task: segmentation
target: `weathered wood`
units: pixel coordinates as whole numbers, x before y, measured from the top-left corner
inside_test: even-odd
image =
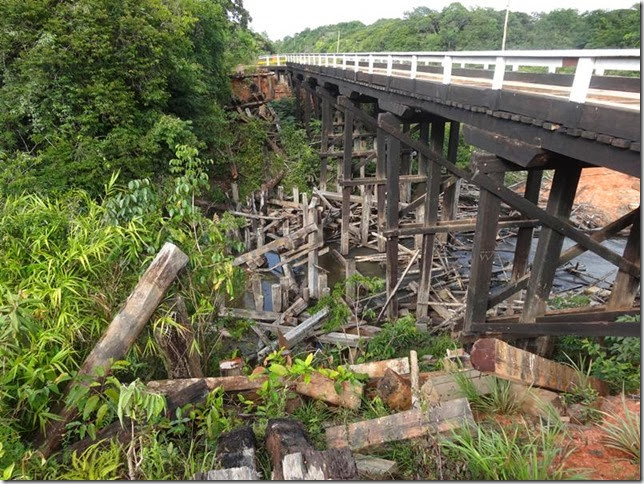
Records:
[[[316,328],[322,323],[324,319],[329,313],[329,309],[326,307],[324,308],[308,318],[297,326],[291,329],[279,337],[279,346],[285,348],[290,349],[308,337],[310,337]]]
[[[421,250],[416,250],[412,256],[408,264],[394,287],[389,291],[389,295],[378,316],[376,322],[380,321],[382,316],[394,299],[399,288],[402,282],[416,260]]]
[[[328,99],[322,97],[322,115],[321,138],[320,152],[327,152],[328,146],[329,136],[333,128],[332,111],[331,105]],[[322,191],[326,190],[327,182],[327,157],[321,156],[320,176],[319,187]]]
[[[470,275],[466,299],[466,307],[463,327],[466,332],[470,330],[471,324],[484,321],[487,309],[492,267],[494,256],[501,200],[482,188],[479,201],[477,215],[477,226],[474,239]],[[490,175],[500,182],[503,181],[503,173],[497,173]]]
[[[201,378],[189,378],[169,380],[156,380],[148,382],[146,385],[150,391],[163,394],[172,394],[198,383],[203,383],[210,391],[221,387],[224,392],[235,392],[253,390],[260,388],[265,379],[264,377],[255,377],[251,378],[247,376],[242,375],[238,376],[207,377]]]
[[[385,237],[396,235],[402,237],[414,235],[431,234],[438,234],[452,232],[457,233],[476,232],[476,218],[468,218],[464,219],[451,221],[438,221],[433,224],[421,226],[415,223],[402,226],[396,230],[386,230],[383,232]],[[513,217],[499,217],[498,229],[505,228],[525,228],[523,227],[533,228],[540,223],[538,219],[529,219]]]
[[[352,161],[353,141],[354,119],[353,111],[348,109],[344,111],[344,126],[342,176],[342,180],[346,181],[352,179]],[[342,186],[342,193],[341,236],[341,247],[340,251],[343,255],[347,255],[349,251],[349,234],[350,212],[350,203],[351,187],[347,186]],[[341,96],[337,102],[342,105],[343,103],[350,104],[349,99]]]
[[[233,308],[221,307],[219,311],[219,316],[224,317],[265,321],[274,321],[280,317],[280,313],[273,311],[261,311],[239,308]]]
[[[508,338],[531,338],[539,336],[559,336],[572,335],[588,337],[604,336],[641,337],[641,322],[624,323],[605,321],[583,322],[575,322],[551,320],[546,322],[539,322],[527,324],[505,323],[476,323],[471,326],[471,334],[487,334],[492,336],[503,335]]]
[[[410,370],[409,357],[403,357],[401,358],[391,359],[372,362],[359,364],[350,365],[349,368],[352,372],[359,374],[366,374],[370,379],[381,378],[384,376],[386,370],[390,369],[400,375],[404,375],[409,374]]]
[[[314,224],[309,224],[287,236],[276,239],[256,249],[243,254],[234,259],[233,264],[234,266],[238,266],[265,254],[270,251],[273,251],[287,245],[288,243],[305,237],[310,233],[316,231],[317,229]]]
[[[418,356],[416,350],[411,350],[409,360],[410,358],[410,382],[412,395],[411,396],[411,401],[413,408],[420,408],[420,398],[419,377],[419,373]]]
[[[201,481],[240,481],[259,480],[258,474],[252,469],[248,467],[237,467],[233,468],[230,468],[196,473],[190,480]]]
[[[470,380],[476,389],[482,394],[487,394],[490,390],[490,382],[493,377],[485,374],[473,369],[467,369],[454,372],[435,375],[428,378],[421,388],[421,393],[426,401],[431,404],[460,398],[465,396],[457,382],[457,374]]]
[[[383,417],[350,424],[331,427],[326,430],[326,440],[328,448],[337,448],[348,447],[355,451],[386,443],[431,435],[448,435],[454,430],[473,423],[473,417],[467,399],[462,398],[431,408],[426,411],[415,409]]]
[[[383,376],[377,383],[377,391],[378,395],[389,408],[396,411],[400,411],[409,410],[412,405],[412,392],[410,383],[394,371],[388,368],[384,372]]]
[[[124,358],[163,298],[168,288],[178,273],[188,263],[188,257],[177,246],[166,242],[142,276],[123,307],[110,323],[102,337],[87,357],[75,377],[66,387],[61,402],[65,402],[66,397],[75,385],[89,385],[89,379],[109,374],[112,362]],[[60,420],[52,421],[46,428],[44,434],[39,435],[36,441],[42,454],[47,457],[58,448],[67,424],[77,413],[76,407],[61,403]]]
[[[372,456],[359,454],[354,454],[354,458],[356,463],[358,474],[361,476],[365,476],[380,479],[389,479],[398,471],[397,462]]]
[[[400,158],[401,144],[398,138],[388,135],[386,143],[386,174],[387,180],[386,229],[393,229],[398,228],[399,219],[398,214],[398,206],[400,199],[400,186],[399,182],[400,170]],[[387,240],[386,245],[387,262],[386,269],[386,291],[390,298],[394,289],[397,285],[398,279],[398,237],[392,237]],[[390,320],[396,318],[398,314],[398,304],[396,299],[390,299],[391,303],[387,308],[387,316]],[[379,114],[378,120],[384,119],[391,124],[399,125],[398,120],[392,114]]]
[[[278,282],[277,284],[271,284],[271,297],[272,309],[274,312],[278,312],[282,310],[282,290],[281,286]]]
[[[420,278],[416,309],[418,319],[426,318],[428,314],[428,307],[435,238],[435,234],[424,234],[422,244],[422,255],[420,267]],[[440,182],[441,177],[440,166],[433,161],[433,157],[426,152],[422,155],[427,157],[427,173],[429,180],[426,186],[424,213],[424,226],[436,224],[438,217]],[[435,156],[442,156],[445,128],[445,122],[441,120],[434,120],[431,127],[430,152]]]
[[[227,432],[220,434],[217,440],[217,450],[216,454],[222,468],[227,469],[243,467],[247,467],[256,473],[257,469],[256,454],[257,445],[252,426],[249,425]]]
[[[560,391],[570,391],[580,384],[579,375],[573,368],[544,358],[537,355],[512,346],[499,339],[490,338],[476,340],[470,352],[470,361],[475,369],[508,380],[528,385]],[[594,388],[602,395],[607,394],[607,386],[604,382],[590,376],[587,383]]]
[[[283,473],[283,480],[353,480],[359,475],[354,457],[349,449],[329,449],[325,451],[306,450],[291,454],[285,456],[282,463]]]
[[[241,376],[243,373],[244,360],[240,357],[230,359],[220,360],[219,365],[220,375],[224,377],[231,376]]]
[[[265,436],[265,441],[266,449],[269,455],[272,466],[272,480],[284,480],[283,467],[283,460],[285,456],[313,448],[307,432],[303,425],[298,421],[291,419],[270,419],[267,424]]]
[[[386,133],[381,129],[377,129],[376,148],[377,153],[376,166],[376,178],[385,178],[387,173],[386,170]],[[386,184],[376,186],[377,230],[380,235],[385,228],[386,220]],[[386,240],[378,238],[377,242],[378,252],[384,252],[385,250]]]
[[[458,203],[460,195],[461,183],[461,179],[456,177],[454,183],[447,186],[444,190],[442,202],[442,218],[444,221],[455,220],[458,214]],[[456,121],[452,121],[450,125],[447,154],[447,158],[451,163],[456,163],[458,149],[460,129],[460,124]],[[445,236],[439,236],[439,241],[444,242],[448,240],[450,233]]]
[[[342,387],[340,392],[336,391],[335,381],[320,374],[313,372],[309,383],[302,381],[297,382],[294,389],[301,394],[334,405],[348,408],[356,410],[360,407],[363,390],[363,385],[358,383],[342,382]]]
[[[194,334],[183,298],[177,295],[174,299],[172,318],[177,325],[164,325],[154,329],[154,337],[161,351],[164,364],[169,379],[178,378],[203,377],[199,353],[191,349],[194,339]]]
[[[317,337],[318,341],[322,343],[329,344],[351,347],[358,347],[361,341],[367,338],[353,334],[348,334],[336,332],[331,332],[324,334]]]
[[[361,242],[363,246],[366,246],[368,243],[370,223],[371,223],[371,216],[372,194],[373,192],[371,187],[366,187],[363,206],[362,205],[361,224],[360,228],[361,230]]]
[[[637,295],[640,284],[640,279],[620,270],[617,275],[613,284],[611,295],[607,303],[607,307],[611,309],[623,308],[627,308],[631,307]],[[641,221],[638,217],[634,222],[631,228],[624,252],[624,258],[636,264],[640,265],[641,251],[640,228]]]

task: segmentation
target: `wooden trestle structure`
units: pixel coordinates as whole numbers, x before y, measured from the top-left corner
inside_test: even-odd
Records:
[[[492,143],[484,130],[415,106],[411,107],[390,100],[342,89],[295,69],[283,68],[288,75],[296,97],[298,114],[307,127],[313,118],[321,120],[321,136],[319,190],[327,194],[332,178],[342,200],[341,253],[346,256],[353,240],[365,245],[370,233],[370,218],[375,210],[379,252],[386,252],[386,284],[388,296],[397,288],[402,268],[399,262],[400,238],[414,236],[414,249],[419,252],[420,277],[415,307],[417,320],[427,322],[436,240],[461,232],[474,232],[473,252],[462,329],[462,335],[498,334],[519,338],[570,334],[592,336],[640,336],[640,324],[613,322],[618,315],[639,313],[639,307],[633,307],[639,289],[640,273],[640,208],[631,212],[590,235],[576,228],[569,219],[582,168],[592,168],[591,164],[557,152],[540,149],[508,136]],[[546,307],[557,268],[586,251],[591,251],[619,268],[609,300],[605,306],[547,312]],[[516,227],[518,234],[510,282],[490,294],[493,261],[498,229]],[[462,180],[480,187],[477,218],[458,218],[457,207]],[[515,300],[521,290],[527,291],[521,313],[487,318],[486,313],[501,302]],[[456,165],[458,139],[462,128],[469,143],[478,148],[471,157],[469,170]],[[527,171],[525,194],[521,196],[504,185],[504,174],[511,171]],[[629,226],[630,232],[624,252],[621,256],[601,244]],[[539,208],[538,202],[544,170],[555,170],[546,209]],[[359,230],[349,224],[351,211],[355,203],[362,204],[362,220]],[[534,229],[541,227],[533,263],[528,265]],[[513,217],[500,217],[502,202],[521,214]],[[387,316],[394,319],[399,313],[395,296],[387,307]],[[565,237],[572,239],[577,244],[562,253]],[[334,177],[330,169],[332,160],[338,160],[338,174]],[[401,223],[401,218],[412,214],[413,223]]]

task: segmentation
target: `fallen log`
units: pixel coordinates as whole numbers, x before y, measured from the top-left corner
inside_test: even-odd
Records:
[[[207,387],[210,392],[220,386],[224,392],[234,392],[254,390],[259,389],[266,378],[261,376],[250,378],[247,376],[241,375],[239,376],[210,377],[198,378],[192,378],[168,380],[158,380],[148,382],[146,386],[151,391],[163,394],[171,394],[199,382],[203,383]]]
[[[383,417],[350,424],[331,427],[326,430],[326,440],[328,448],[337,448],[348,447],[355,451],[390,442],[403,440],[430,435],[438,436],[449,433],[453,430],[473,423],[473,417],[467,399],[462,398],[447,402],[426,411],[415,409]]]
[[[124,306],[114,318],[99,341],[88,356],[74,378],[66,387],[62,401],[64,402],[74,385],[88,385],[91,379],[96,378],[99,374],[103,376],[109,373],[112,362],[123,359],[163,298],[168,288],[178,273],[188,263],[188,257],[177,246],[166,242],[140,279]],[[44,430],[36,439],[36,445],[46,458],[58,448],[65,431],[66,424],[77,414],[76,406],[63,404],[63,408],[58,411],[60,419],[49,423]]]
[[[495,338],[483,338],[475,342],[470,353],[470,362],[475,369],[508,380],[531,386],[540,387],[558,391],[570,391],[582,384],[579,373],[569,366],[558,363],[509,345],[503,341]],[[607,395],[608,387],[606,383],[596,378],[587,377],[588,384],[602,395]]]
[[[347,449],[332,449],[322,452],[314,450],[307,432],[300,422],[290,419],[270,419],[266,431],[266,447],[272,466],[272,480],[342,480],[353,479],[357,477],[357,468],[351,452]]]

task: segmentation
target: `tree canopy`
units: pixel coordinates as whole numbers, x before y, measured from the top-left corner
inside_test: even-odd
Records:
[[[381,19],[367,26],[359,22],[340,23],[306,30],[278,41],[274,45],[276,52],[336,52],[338,33],[340,37],[339,52],[364,51],[409,51],[492,50],[501,48],[505,11],[479,7],[467,8],[459,3],[452,3],[440,11],[425,7],[418,7],[408,12],[400,19]],[[630,8],[609,11],[601,10],[580,13],[573,9],[560,9],[545,13],[526,14],[519,12],[510,12],[508,26],[507,49],[606,48],[640,47],[640,3]]]
[[[71,0],[63,2],[48,0],[4,0],[0,20],[0,179],[4,190],[85,188],[93,191],[100,190],[113,171],[120,170],[125,179],[153,177],[166,171],[177,143],[194,146],[207,154],[211,151],[222,119],[220,104],[229,94],[228,73],[232,65],[252,58],[259,38],[246,28],[249,17],[239,0]]]

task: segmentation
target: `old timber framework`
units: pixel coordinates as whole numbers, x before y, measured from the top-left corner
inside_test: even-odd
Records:
[[[602,76],[604,70],[639,66],[639,52],[611,56],[604,51],[567,51],[556,56],[550,53],[493,53],[456,57],[457,53],[446,53],[438,67],[430,65],[441,53],[425,59],[419,54],[297,54],[264,59],[277,76],[286,76],[297,99],[298,116],[308,126],[313,118],[321,120],[319,192],[332,193],[342,199],[341,254],[348,255],[351,244],[369,236],[369,213],[377,212],[378,251],[386,253],[386,284],[388,297],[394,294],[406,272],[399,262],[400,238],[413,236],[420,273],[415,307],[417,320],[428,322],[435,241],[459,232],[475,232],[465,311],[459,322],[464,338],[490,334],[521,338],[571,334],[591,336],[640,336],[640,323],[614,322],[618,315],[640,313],[635,305],[640,285],[640,207],[589,235],[575,227],[569,220],[581,171],[601,166],[640,178],[640,142],[639,79]],[[546,310],[557,268],[588,250],[619,268],[607,305],[555,311]],[[518,232],[510,280],[502,287],[490,292],[493,258],[498,232],[501,227],[517,227]],[[460,186],[463,180],[480,188],[477,217],[462,219],[457,212]],[[515,300],[522,289],[526,291],[522,310],[517,314],[489,317],[488,310],[505,301]],[[477,148],[471,156],[469,170],[455,165],[460,130],[469,144]],[[504,185],[505,172],[525,171],[527,180],[523,197]],[[606,248],[602,242],[631,227],[623,255]],[[555,170],[545,210],[538,206],[544,170]],[[511,63],[548,66],[548,75],[505,71]],[[350,209],[361,203],[365,227],[350,226]],[[396,318],[399,308],[395,297],[387,306],[387,317]],[[575,75],[554,73],[554,66],[576,66]],[[529,257],[536,227],[541,227],[532,264]],[[500,217],[502,202],[512,208],[518,216]],[[329,160],[338,159],[338,174],[330,173]],[[562,252],[564,238],[570,238],[577,244]],[[485,64],[484,69],[464,69],[466,63]],[[454,62],[461,62],[461,69],[451,69]],[[627,101],[620,105],[620,92]],[[494,63],[494,71],[484,70]],[[555,89],[550,94],[543,85]]]

